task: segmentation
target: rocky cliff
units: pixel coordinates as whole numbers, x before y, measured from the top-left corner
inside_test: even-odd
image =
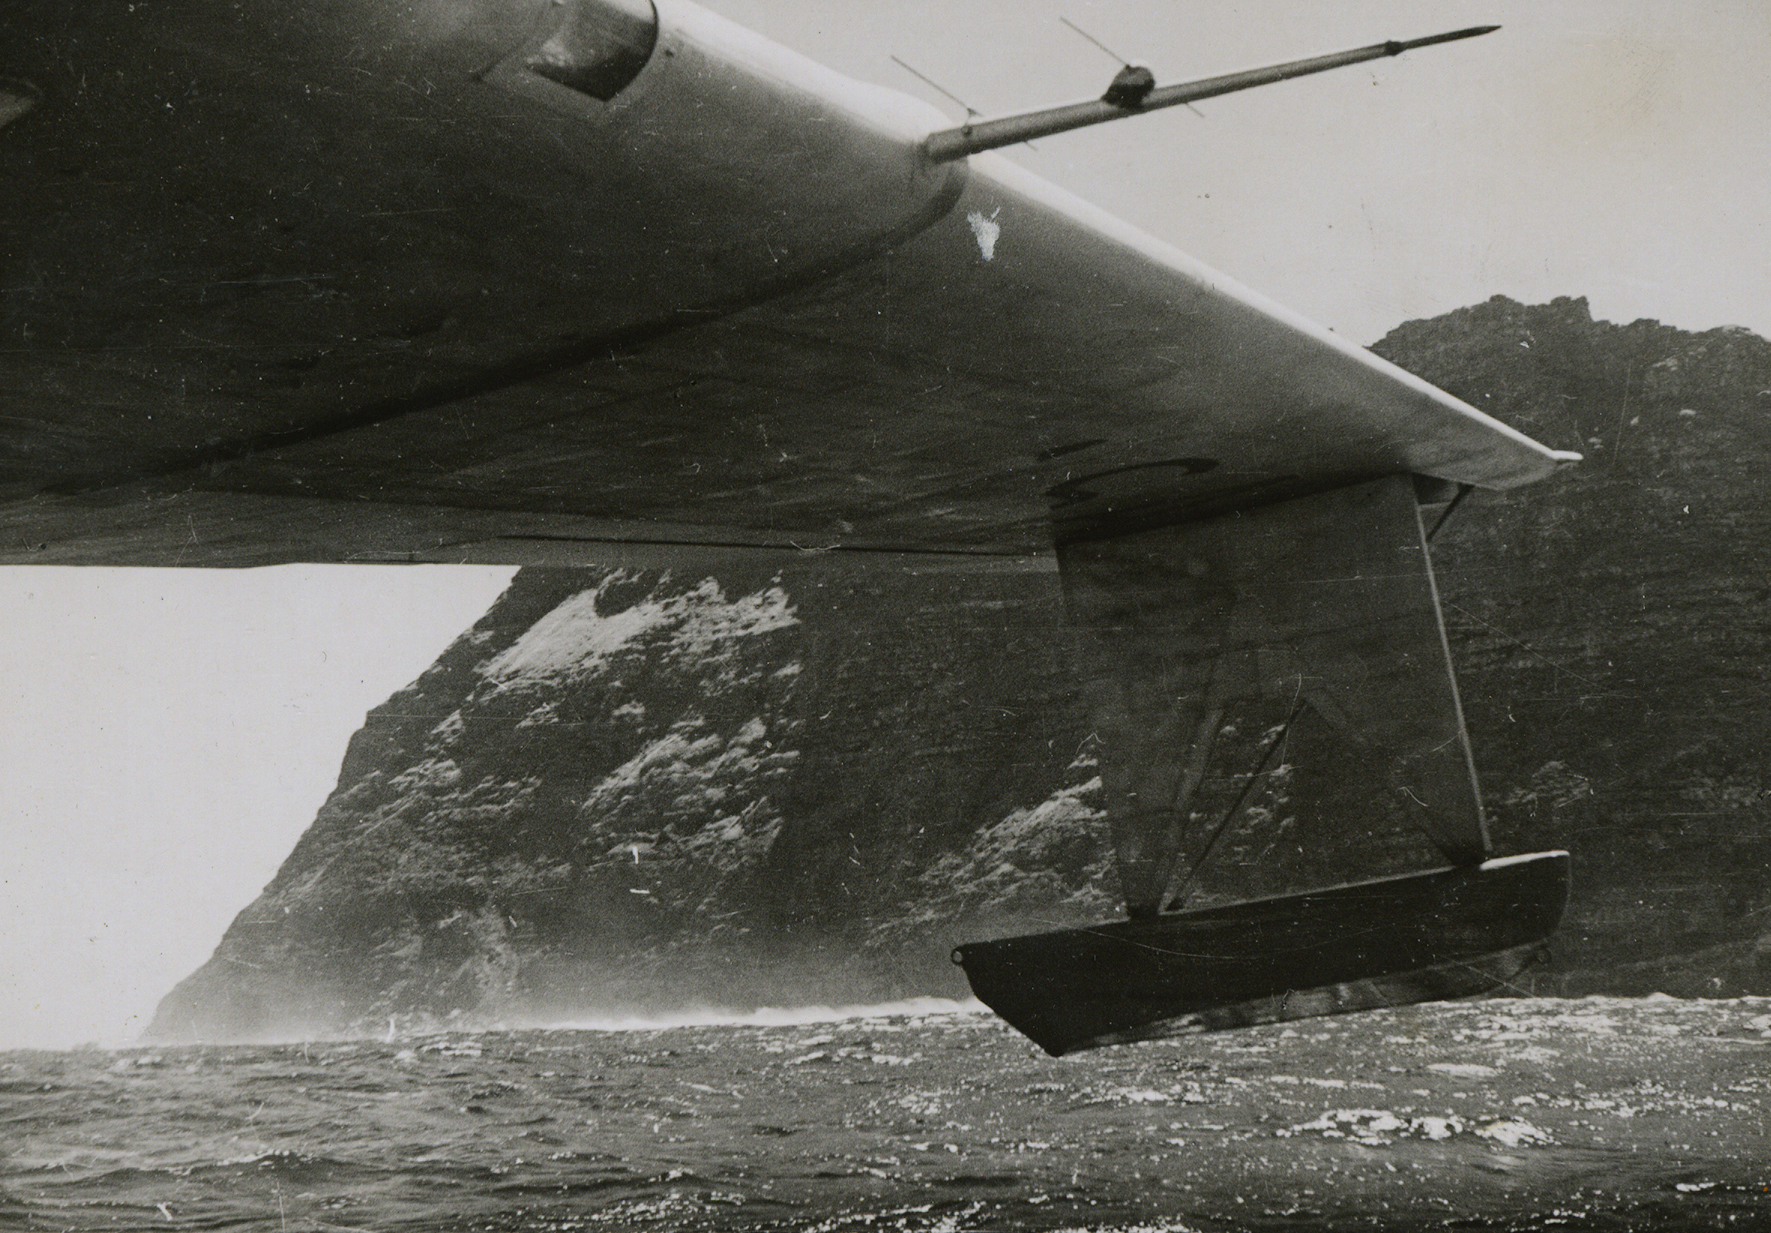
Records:
[[[880,576],[726,570],[717,578],[681,574],[525,569],[488,613],[415,682],[372,713],[349,747],[337,789],[262,896],[236,919],[212,960],[164,1000],[153,1030],[164,1036],[241,1036],[385,1026],[389,1017],[515,1019],[789,1002],[870,1000],[965,987],[946,955],[968,928],[1080,922],[1113,913],[1108,852],[1091,795],[1085,732],[1055,637],[1059,598],[1054,579]]]
[[[1056,576],[862,575],[818,570],[722,570],[718,575],[529,569],[416,683],[373,712],[349,747],[336,790],[265,892],[235,920],[212,959],[164,1000],[152,1032],[171,1037],[337,1032],[404,1021],[486,1022],[964,991],[946,952],[964,938],[1109,918],[1118,911],[1082,708],[1066,664]],[[1688,334],[1653,323],[1593,323],[1582,300],[1528,307],[1498,299],[1391,333],[1377,351],[1545,441],[1587,453],[1583,466],[1518,494],[1473,496],[1437,536],[1435,554],[1478,761],[1503,850],[1565,846],[1577,852],[1577,899],[1540,991],[1771,993],[1771,722],[1766,679],[1768,508],[1761,491],[1771,446],[1771,344],[1737,329]],[[1205,893],[1233,894],[1258,873],[1232,851]],[[1247,857],[1263,843],[1259,817],[1235,843]]]
[[[1435,557],[1476,754],[1502,846],[1565,846],[1576,854],[1577,897],[1553,967],[1537,979],[1540,988],[1570,992],[1771,993],[1771,500],[1771,343],[1734,326],[1691,334],[1646,319],[1622,326],[1593,320],[1581,298],[1528,307],[1498,297],[1481,305],[1397,328],[1375,350],[1546,443],[1584,451],[1587,460],[1544,485],[1472,498],[1435,541]]]

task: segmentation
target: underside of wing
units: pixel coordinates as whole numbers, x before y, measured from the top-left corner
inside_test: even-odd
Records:
[[[0,355],[13,408],[4,426],[0,560],[231,565],[293,560],[573,560],[615,543],[1017,555],[1404,471],[1497,488],[1539,478],[1564,458],[993,155],[938,164],[924,146],[941,117],[906,98],[848,81],[686,4],[513,3],[470,6],[249,7],[220,17],[69,16],[29,3],[14,20],[38,48],[34,112],[0,133],[21,172],[6,187],[25,287],[22,342]],[[172,121],[148,108],[161,76],[204,82]],[[88,162],[76,191],[64,166],[76,148]]]

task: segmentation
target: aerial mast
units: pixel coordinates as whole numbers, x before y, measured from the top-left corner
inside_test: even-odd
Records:
[[[988,120],[973,121],[930,135],[924,146],[934,162],[948,162],[973,154],[1071,130],[1381,58],[1399,55],[1406,51],[1486,34],[1501,28],[1496,25],[1474,27],[1405,41],[1392,41],[1169,86],[1156,86],[1150,69],[1126,64],[1100,98]]]

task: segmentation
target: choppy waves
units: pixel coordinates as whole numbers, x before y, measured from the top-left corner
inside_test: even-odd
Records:
[[[1623,1231],[1771,1228],[1771,1149],[1763,1108],[1771,1083],[1771,1003],[1593,999],[1416,1007],[1049,1059],[974,1006],[943,1002],[618,1022],[371,1041],[0,1054],[0,1228],[28,1230],[723,1230],[918,1233],[1032,1229],[1121,1233],[1472,1228]]]

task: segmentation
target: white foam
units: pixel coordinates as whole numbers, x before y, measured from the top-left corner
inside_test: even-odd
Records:
[[[709,1008],[653,1015],[623,1014],[592,1014],[531,1025],[538,1028],[610,1032],[647,1031],[713,1026],[790,1027],[863,1019],[898,1017],[967,1016],[989,1014],[987,1007],[974,999],[960,1000],[935,997],[921,997],[867,1005],[765,1007],[748,1010]]]
[[[1474,1134],[1513,1147],[1528,1144],[1551,1144],[1555,1141],[1548,1133],[1528,1123],[1515,1119],[1501,1119],[1476,1128]]]

